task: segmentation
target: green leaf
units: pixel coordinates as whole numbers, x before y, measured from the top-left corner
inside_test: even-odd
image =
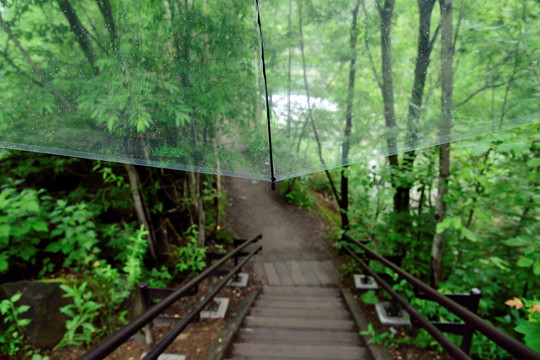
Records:
[[[509,143],[504,143],[500,145],[499,145],[497,150],[500,152],[507,152],[512,151],[517,156],[523,155],[525,152],[529,150],[530,143],[529,143],[525,141],[521,141],[517,142]]]
[[[469,240],[473,242],[476,242],[477,240],[477,238],[475,234],[467,228],[466,227],[462,227],[461,230],[462,235]]]
[[[8,256],[6,252],[2,252],[4,253],[0,253],[0,274],[1,274],[6,271],[9,267]]]
[[[534,263],[533,267],[533,271],[534,275],[535,275],[539,276],[540,274],[540,261],[538,260]]]
[[[525,322],[515,328],[515,331],[524,335],[525,344],[529,347],[535,351],[540,353],[540,322]]]
[[[363,302],[367,304],[374,304],[378,302],[379,301],[375,291],[371,290],[369,290],[361,296],[362,303]]]
[[[517,265],[519,267],[531,267],[529,266],[533,265],[533,260],[532,260],[528,258],[522,257],[518,260]]]
[[[32,225],[32,227],[35,231],[42,232],[47,232],[49,231],[48,227],[48,223],[46,221],[39,219]]]
[[[457,217],[449,217],[451,218],[446,218],[438,224],[437,225],[437,233],[441,233],[448,229],[449,228],[454,228],[459,230],[463,228],[462,227],[461,219]]]
[[[505,241],[504,242],[505,245],[510,246],[516,246],[516,247],[529,245],[530,243],[528,240],[521,237],[515,237],[517,238],[512,238]]]
[[[490,145],[486,144],[480,144],[476,146],[474,146],[471,150],[471,155],[474,156],[479,156],[487,152],[491,147]]]
[[[536,167],[540,166],[540,158],[535,158],[533,159],[532,159],[527,162],[527,166],[532,168],[536,168]]]

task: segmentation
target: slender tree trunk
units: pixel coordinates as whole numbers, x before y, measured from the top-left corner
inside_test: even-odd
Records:
[[[204,208],[204,203],[203,192],[204,188],[203,183],[203,175],[200,173],[195,173],[195,190],[197,203],[198,215],[197,213],[198,223],[198,237],[197,241],[199,248],[203,248],[205,245],[205,222],[206,216]]]
[[[99,75],[99,70],[96,64],[97,56],[95,51],[90,40],[89,33],[85,27],[84,27],[76,13],[74,8],[69,0],[57,0],[60,7],[65,16],[69,23],[74,34],[92,69],[95,75]]]
[[[389,133],[387,137],[387,147],[389,154],[388,158],[390,166],[392,170],[391,181],[393,188],[398,189],[398,181],[396,172],[399,171],[399,162],[397,154],[397,150],[396,137],[393,133],[396,127],[395,108],[394,98],[392,53],[391,40],[392,21],[394,12],[395,0],[385,0],[382,9],[377,2],[377,6],[381,20],[381,51],[382,73],[382,79],[381,90],[383,99],[384,109],[385,124],[388,129]],[[393,199],[394,205],[394,211],[397,213],[402,213],[401,194],[397,190]]]
[[[452,0],[439,0],[441,15],[441,124],[439,130],[439,135],[446,135],[450,133],[452,116],[453,88],[453,29],[452,21],[453,19],[453,7]],[[445,219],[446,211],[446,203],[445,196],[447,192],[448,182],[448,178],[450,174],[450,143],[439,145],[439,165],[438,192],[435,203],[435,227]],[[433,242],[431,258],[431,280],[432,284],[436,289],[441,280],[443,251],[445,236],[445,232],[439,233],[435,232]]]
[[[157,258],[155,248],[155,243],[154,235],[152,229],[151,224],[147,216],[141,191],[140,186],[140,181],[139,176],[137,170],[134,165],[126,164],[124,166],[128,175],[128,179],[132,190],[132,196],[134,208],[136,212],[139,223],[143,225],[145,229],[148,233],[147,238],[148,245],[148,249],[153,260],[157,265]]]
[[[352,127],[353,107],[355,83],[356,63],[357,57],[356,50],[357,36],[358,38],[357,27],[357,21],[360,5],[362,0],[358,0],[352,12],[352,21],[350,37],[350,44],[351,58],[349,70],[349,79],[347,97],[344,137],[342,148],[342,160],[348,164],[348,158],[350,147],[350,138]],[[350,227],[348,213],[349,196],[348,195],[348,170],[345,166],[341,171],[341,194],[339,206],[340,208],[341,222],[342,230],[348,231]]]
[[[77,111],[75,107],[67,101],[63,95],[53,86],[49,82],[41,70],[32,59],[28,53],[24,49],[20,43],[17,39],[12,33],[8,23],[4,22],[4,21],[0,12],[0,25],[6,33],[8,37],[15,45],[21,54],[32,68],[34,72],[41,80],[46,88],[61,102],[64,107],[70,111],[75,112]]]
[[[118,52],[120,44],[114,19],[111,5],[110,0],[96,0],[98,6],[103,17],[108,31],[110,36],[113,51]]]
[[[287,83],[287,133],[289,140],[291,136],[291,101],[290,103],[291,97],[291,78],[292,56],[292,40],[291,42],[292,36],[292,0],[289,0],[289,4],[288,27],[288,38],[289,42],[288,49],[288,60]]]
[[[438,27],[432,40],[430,37],[431,21],[433,8],[436,0],[417,0],[419,11],[418,49],[415,64],[414,81],[411,96],[409,101],[407,126],[410,139],[410,151],[404,154],[401,169],[405,171],[412,171],[416,156],[415,147],[418,135],[418,128],[428,67],[430,63],[430,58],[436,36],[438,32]],[[405,214],[409,214],[410,202],[410,193],[413,186],[413,182],[405,180],[403,185],[398,186],[396,195],[399,199],[400,211]]]
[[[318,153],[320,161],[324,168],[331,187],[337,203],[340,204],[341,201],[335,185],[331,176],[329,172],[326,168],[326,164],[322,155],[322,148],[316,126],[314,120],[312,112],[308,81],[307,80],[307,73],[303,39],[302,20],[303,19],[302,12],[302,0],[298,0],[299,26],[299,36],[301,53],[303,70],[303,76],[305,88],[308,114],[307,113],[306,124],[308,120],[311,124],[314,135],[318,148]]]

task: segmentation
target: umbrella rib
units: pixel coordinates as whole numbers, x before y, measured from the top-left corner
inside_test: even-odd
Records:
[[[272,190],[275,190],[275,182],[276,180],[274,170],[273,152],[272,148],[271,125],[271,114],[270,110],[268,93],[267,80],[264,52],[262,30],[260,16],[259,5],[258,0],[254,0],[256,11],[257,21],[257,25],[261,57],[263,77],[265,93],[265,100],[267,120],[267,127],[269,147],[271,182]]]

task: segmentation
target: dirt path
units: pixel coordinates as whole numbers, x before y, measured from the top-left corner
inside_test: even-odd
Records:
[[[225,186],[230,206],[227,212],[226,223],[235,233],[239,237],[247,239],[262,232],[263,236],[262,243],[264,251],[254,260],[259,262],[297,260],[329,260],[336,251],[330,246],[331,240],[323,238],[327,225],[318,216],[287,203],[279,196],[278,191],[272,191],[270,183],[230,177],[225,177]],[[331,251],[332,255],[327,252]]]

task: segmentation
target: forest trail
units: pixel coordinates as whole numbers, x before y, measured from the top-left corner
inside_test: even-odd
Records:
[[[229,206],[226,217],[226,225],[232,229],[238,237],[247,239],[262,232],[262,239],[263,251],[255,258],[255,262],[304,261],[328,261],[336,252],[335,248],[331,247],[331,240],[323,238],[328,226],[316,215],[288,203],[279,196],[278,190],[272,192],[270,183],[240,178],[225,177],[225,185]],[[277,183],[278,189],[281,184]]]
[[[247,239],[262,232],[262,239],[263,251],[253,259],[249,268],[253,267],[253,271],[260,281],[268,285],[277,286],[337,286],[341,281],[341,277],[330,259],[337,255],[336,249],[331,246],[331,240],[324,237],[328,225],[315,214],[290,204],[280,197],[278,190],[272,191],[268,182],[228,177],[224,180],[229,204],[226,220],[227,224],[235,233],[238,237]]]
[[[254,275],[265,284],[254,305],[245,319],[232,348],[230,357],[236,359],[356,359],[365,360],[370,358],[357,333],[356,326],[348,309],[344,303],[338,286],[341,282],[341,276],[331,261],[337,252],[331,245],[332,240],[323,238],[327,225],[316,215],[287,203],[280,197],[278,191],[272,191],[269,183],[235,178],[226,178],[225,185],[230,204],[227,215],[227,224],[240,238],[249,238],[262,232],[263,251],[251,261]]]

